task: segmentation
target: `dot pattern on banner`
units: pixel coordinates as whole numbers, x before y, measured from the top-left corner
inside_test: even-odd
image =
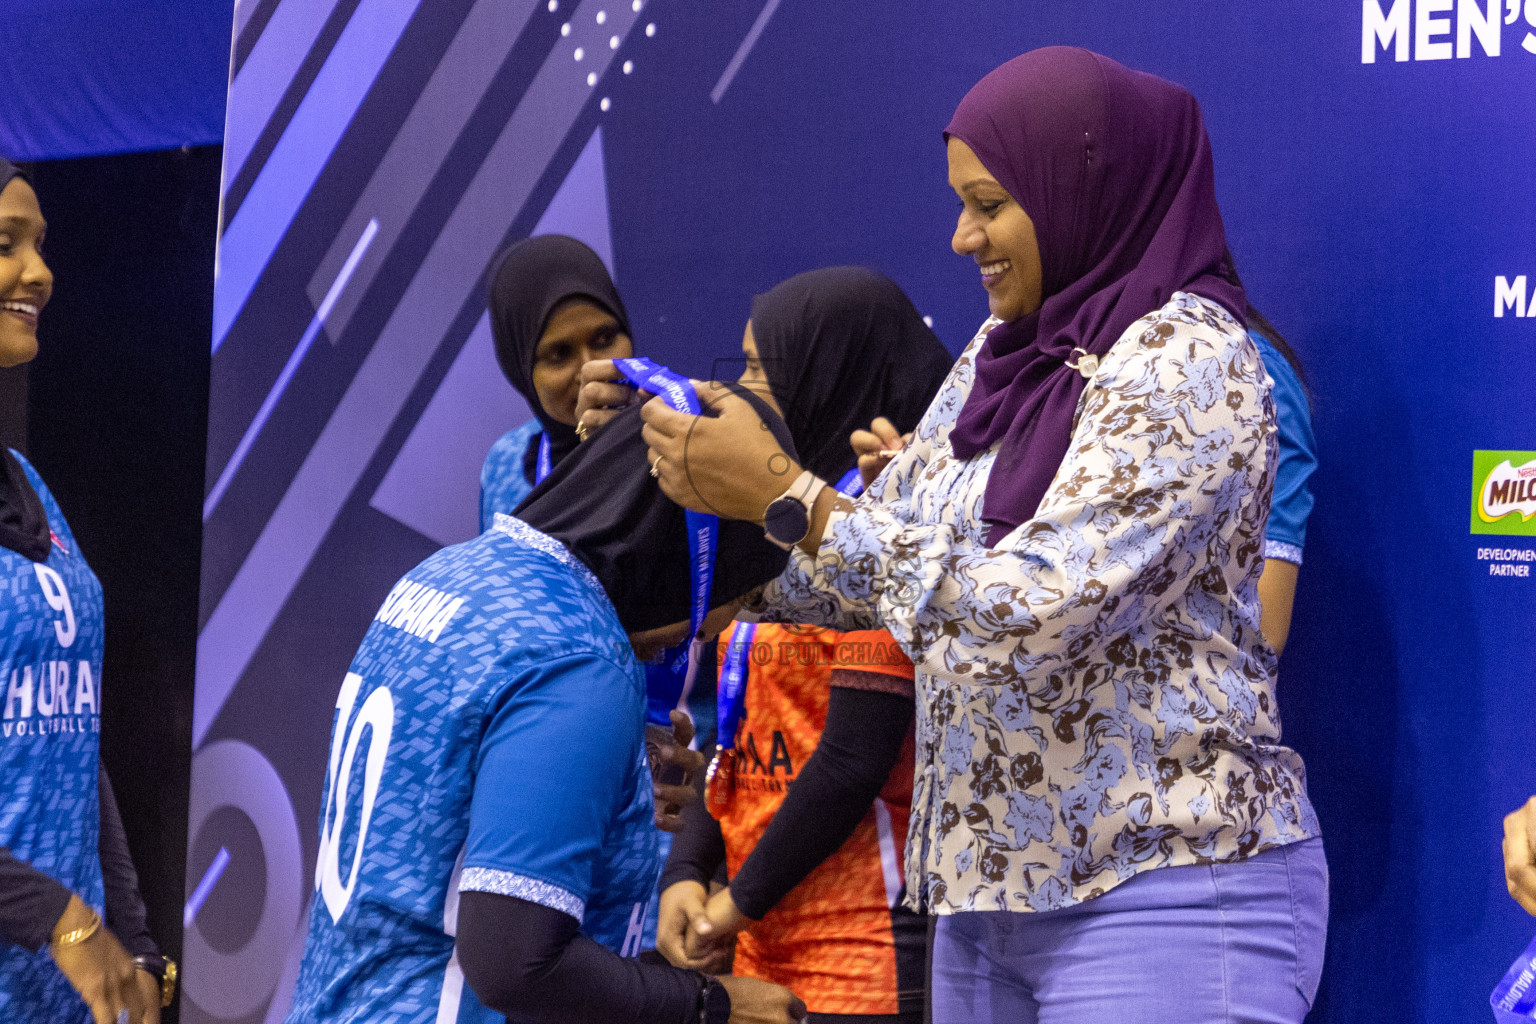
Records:
[[[645,33],[647,37],[654,37],[656,33],[656,26],[653,22],[646,25]]]
[[[656,36],[657,24],[642,22],[619,7],[610,11],[608,0],[604,0],[604,8],[593,11],[593,21],[599,26],[606,26],[606,31],[592,28],[593,24],[575,16],[579,13],[574,8],[560,25],[560,37],[568,39],[577,74],[586,78],[587,88],[595,88],[605,73],[608,63],[601,51],[600,39],[606,36],[609,52],[615,54],[622,49],[627,33],[644,25],[646,36]],[[620,65],[625,76],[634,73],[634,61],[626,60]],[[638,14],[647,5],[645,0],[631,0],[631,9]],[[601,97],[600,106],[604,112],[611,109],[612,97]],[[551,13],[559,7],[560,0],[547,0]],[[621,5],[625,0],[614,0]]]
[[[558,10],[558,0],[549,0],[548,7],[548,11],[552,13]]]
[[[933,318],[930,316],[923,316],[922,319],[926,326],[932,329],[933,323]]]
[[[600,103],[600,107],[601,111],[606,112],[610,110],[611,102],[608,97],[603,97]]]

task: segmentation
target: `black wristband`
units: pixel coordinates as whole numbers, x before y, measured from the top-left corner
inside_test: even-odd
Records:
[[[698,1005],[698,1024],[728,1024],[731,1014],[731,1003],[729,993],[721,983],[713,977],[700,973],[701,983]]]

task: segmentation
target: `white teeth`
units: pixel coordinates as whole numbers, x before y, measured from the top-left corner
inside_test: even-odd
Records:
[[[980,265],[980,272],[985,276],[993,276],[999,274],[1011,266],[1011,262],[1006,260],[985,264]]]
[[[23,313],[34,317],[38,315],[38,307],[32,304],[10,301],[6,301],[0,304],[0,308]]]

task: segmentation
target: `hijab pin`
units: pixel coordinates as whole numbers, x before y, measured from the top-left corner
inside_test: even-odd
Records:
[[[1086,378],[1091,379],[1099,365],[1099,358],[1079,347],[1074,347],[1073,352],[1076,361],[1067,360],[1065,365],[1078,371]]]

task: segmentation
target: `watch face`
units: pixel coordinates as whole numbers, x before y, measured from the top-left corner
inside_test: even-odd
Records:
[[[764,526],[768,534],[782,543],[791,544],[796,543],[804,537],[809,528],[809,515],[803,504],[792,498],[780,498],[771,504],[766,511],[764,519]]]

